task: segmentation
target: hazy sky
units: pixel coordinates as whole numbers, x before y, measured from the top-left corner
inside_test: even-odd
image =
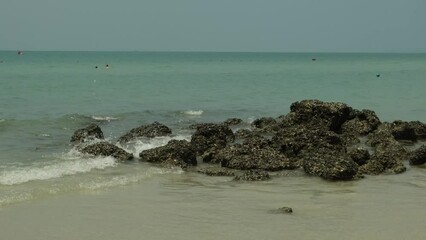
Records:
[[[426,0],[0,0],[0,50],[103,50],[178,51],[262,51],[297,52],[426,52]]]

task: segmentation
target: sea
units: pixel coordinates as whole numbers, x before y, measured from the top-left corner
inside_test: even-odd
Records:
[[[235,182],[229,177],[211,177],[196,173],[139,162],[137,156],[141,151],[165,145],[172,139],[190,139],[193,130],[189,129],[190,124],[205,122],[221,122],[229,118],[240,118],[245,122],[239,128],[249,128],[251,122],[260,117],[277,117],[288,113],[293,102],[308,99],[346,103],[353,108],[374,110],[382,122],[398,120],[426,122],[426,54],[378,53],[243,53],[199,52],[72,52],[0,51],[0,239],[127,239],[332,239],[426,239],[426,166],[412,167],[407,164],[407,172],[397,175],[368,176],[358,181],[332,182],[309,176],[300,170],[277,172],[271,180],[259,182]],[[135,155],[136,161],[120,164],[110,157],[95,157],[79,153],[69,142],[73,132],[92,123],[99,124],[107,140],[114,143],[122,135],[131,129],[155,121],[165,124],[173,130],[172,136],[138,140],[122,147]],[[279,214],[277,208],[292,207],[293,214]]]

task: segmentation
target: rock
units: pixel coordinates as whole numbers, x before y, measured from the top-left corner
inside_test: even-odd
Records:
[[[248,129],[240,129],[238,130],[234,133],[234,134],[237,140],[238,139],[244,139],[255,136],[261,136],[256,132],[254,132]]]
[[[344,142],[339,135],[333,132],[323,128],[316,128],[315,126],[307,125],[295,125],[295,126],[284,128],[280,131],[276,133],[272,140],[276,148],[285,155],[291,158],[299,158],[308,153],[317,149],[323,148],[332,149],[336,151],[343,151],[345,148]]]
[[[352,160],[356,162],[359,166],[364,165],[370,158],[370,154],[368,150],[364,148],[359,147],[357,148],[353,148],[348,151],[348,154]]]
[[[231,126],[238,125],[244,122],[242,121],[244,120],[237,118],[232,118],[225,120],[223,124],[227,126]]]
[[[405,140],[416,141],[418,136],[416,135],[416,131],[410,123],[402,121],[395,121],[389,125],[391,133],[397,141],[398,140]]]
[[[154,122],[154,123],[147,125],[143,125],[139,127],[132,129],[127,133],[119,138],[118,141],[121,143],[125,143],[140,137],[146,137],[151,138],[161,136],[167,136],[171,134],[172,133],[171,129],[164,125],[158,122]]]
[[[263,148],[269,147],[271,145],[271,141],[259,135],[248,135],[242,142],[242,146],[246,148],[250,149]],[[204,152],[204,153],[201,157],[203,161],[203,162],[210,163],[221,163],[222,159],[222,157],[217,157],[218,155],[220,156],[220,150],[222,149],[211,148]],[[243,154],[251,154],[250,152],[246,152]],[[234,145],[237,146],[241,146],[241,145]]]
[[[287,214],[292,213],[293,213],[293,209],[289,207],[282,207],[278,209],[277,208],[277,213]]]
[[[207,167],[198,169],[197,172],[208,175],[209,176],[235,176],[237,172],[236,170],[225,168],[214,166],[216,167]]]
[[[318,176],[324,179],[329,180],[351,180],[356,178],[358,170],[358,165],[347,155],[341,153],[322,149],[315,152],[311,152],[303,157],[302,165],[305,172],[311,175]]]
[[[359,111],[354,110],[353,116],[354,114],[354,118],[343,123],[341,130],[343,134],[347,134],[355,136],[364,136],[372,132],[377,129],[381,122],[377,116],[376,115],[374,111],[363,109],[365,110]]]
[[[194,150],[189,142],[185,140],[171,140],[164,146],[142,151],[139,155],[141,161],[145,161],[155,163],[160,163],[166,166],[178,166],[184,168],[191,166],[196,166],[197,164],[196,155]]]
[[[277,131],[278,129],[277,121],[274,118],[270,117],[262,117],[264,118],[257,119],[253,121],[252,126],[253,127],[258,131],[271,133]]]
[[[269,180],[270,178],[270,176],[268,172],[261,170],[248,170],[250,171],[245,171],[241,174],[235,176],[234,181],[262,181]]]
[[[409,161],[411,165],[421,165],[426,163],[426,145],[422,145],[421,147],[412,152],[410,157],[409,160]]]
[[[374,131],[368,135],[367,144],[371,145],[373,147],[379,144],[389,142],[394,142],[396,141],[390,130],[390,127],[388,123],[383,123]]]
[[[221,166],[229,168],[242,170],[259,169],[271,171],[277,171],[285,169],[294,169],[298,167],[298,163],[291,160],[276,150],[270,147],[262,148],[253,147],[249,145],[236,144],[221,150],[215,157],[215,162],[221,162]]]
[[[385,172],[392,173],[401,173],[405,171],[406,167],[404,166],[402,161],[407,158],[407,152],[399,142],[395,141],[385,141],[380,143],[376,145],[374,154],[371,157],[365,164],[360,167],[360,172],[366,174],[372,174],[377,175]]]
[[[213,149],[218,150],[224,148],[229,143],[233,142],[236,139],[232,131],[229,127],[219,124],[206,123],[208,124],[199,124],[195,132],[191,138],[191,143],[197,154],[201,155],[209,149]]]
[[[408,123],[413,130],[414,128],[414,131],[417,137],[417,139],[422,140],[426,140],[426,124],[423,123],[418,121],[412,121]]]
[[[133,154],[129,153],[122,149],[110,143],[106,142],[100,142],[88,146],[81,149],[81,152],[91,154],[97,156],[111,156],[121,161],[125,161],[132,160],[133,158]]]
[[[103,133],[101,129],[98,125],[94,124],[90,124],[88,127],[76,130],[71,138],[70,142],[74,144],[77,144],[96,139],[104,139],[104,137]]]
[[[339,132],[343,123],[351,118],[352,108],[343,103],[333,102],[324,102],[317,100],[301,100],[303,101],[292,103],[290,107],[292,115],[292,121],[298,124],[325,125],[328,129],[335,132]]]

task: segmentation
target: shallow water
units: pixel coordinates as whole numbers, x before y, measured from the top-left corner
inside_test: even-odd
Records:
[[[290,103],[304,99],[315,98],[325,101],[344,102],[357,109],[373,109],[384,122],[398,119],[426,121],[425,97],[426,54],[305,54],[265,53],[170,53],[118,52],[27,52],[19,56],[13,52],[0,52],[0,177],[0,230],[6,239],[139,239],[143,238],[154,239],[280,239],[284,238],[307,239],[421,239],[425,232],[421,221],[426,212],[422,205],[425,198],[426,174],[424,167],[415,167],[400,175],[369,176],[365,179],[353,182],[327,182],[315,177],[309,177],[299,171],[285,172],[269,181],[252,183],[237,183],[226,177],[208,177],[175,169],[164,169],[145,163],[118,164],[111,158],[97,158],[79,153],[70,146],[69,141],[74,131],[91,123],[99,124],[108,140],[113,141],[133,127],[158,121],[172,128],[173,137],[141,139],[123,147],[136,156],[143,150],[164,145],[171,139],[190,139],[191,133],[187,126],[199,122],[219,122],[231,117],[241,118],[246,128],[255,118],[288,114]],[[273,210],[283,206],[293,207],[293,215],[272,214]]]
[[[91,191],[85,191],[78,194],[64,194],[24,204],[16,205],[0,210],[0,227],[3,237],[10,239],[138,239],[279,239],[285,238],[306,239],[422,239],[426,233],[424,226],[424,217],[426,213],[423,203],[426,196],[425,187],[424,169],[415,168],[402,175],[377,176],[354,182],[327,182],[314,177],[308,177],[296,173],[266,182],[236,183],[225,177],[207,177],[193,173],[176,172],[151,176],[120,187]],[[277,214],[271,211],[283,206],[292,207],[294,212],[290,214]]]

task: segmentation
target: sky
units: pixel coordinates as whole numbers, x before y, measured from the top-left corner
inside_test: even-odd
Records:
[[[0,50],[22,50],[53,51],[57,50],[76,51],[209,51],[232,52],[426,52],[426,0],[0,0]]]

